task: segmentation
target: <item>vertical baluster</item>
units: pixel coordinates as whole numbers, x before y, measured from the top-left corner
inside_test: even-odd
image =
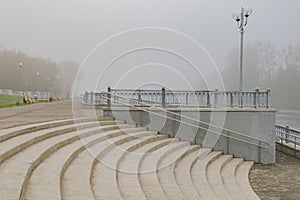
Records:
[[[162,101],[161,102],[163,107],[165,107],[166,104],[165,99],[165,94],[166,92],[164,86],[162,89]]]
[[[218,101],[219,95],[218,97],[219,93],[218,95],[218,89],[215,89],[214,96],[215,97],[214,102],[214,106],[217,107],[218,105]]]
[[[230,107],[233,107],[233,92],[228,93],[230,94]]]
[[[210,92],[208,91],[206,92],[207,96],[207,106],[210,106]]]
[[[107,93],[108,91],[107,96],[107,106],[110,111],[111,107],[111,87],[108,87]]]
[[[255,89],[254,98],[254,108],[258,108],[258,104],[259,94],[259,88],[257,88]]]
[[[87,104],[88,102],[88,92],[86,90],[84,97],[84,103]]]
[[[285,139],[286,143],[289,143],[289,126],[287,123],[285,130]]]
[[[270,108],[271,104],[270,99],[270,89],[268,88],[266,92],[266,104],[267,108]]]

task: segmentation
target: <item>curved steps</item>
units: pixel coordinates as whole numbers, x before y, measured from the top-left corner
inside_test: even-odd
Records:
[[[231,195],[232,199],[237,200],[243,199],[244,197],[241,193],[236,191],[237,190],[235,189],[239,187],[235,178],[235,173],[240,164],[244,162],[245,161],[241,158],[235,158],[231,160],[223,167],[223,168],[221,172],[222,179],[225,186],[225,187],[230,194],[230,197]]]
[[[235,158],[231,155],[224,155],[220,152],[214,151],[208,148],[202,148],[198,145],[192,145],[188,142],[183,142],[170,138],[166,135],[157,135],[157,132],[138,127],[134,124],[126,124],[122,121],[117,121],[109,117],[100,117],[96,119],[78,119],[75,124],[73,119],[53,121],[27,125],[8,129],[0,130],[0,199],[132,199],[259,199],[249,183],[248,175],[254,163],[250,161],[245,161],[241,158]]]
[[[163,139],[143,145],[138,148],[134,148],[130,149],[122,155],[118,162],[117,167],[117,181],[119,188],[119,190],[124,198],[127,199],[135,198],[136,194],[136,188],[139,192],[143,199],[145,196],[139,178],[140,173],[139,168],[140,162],[149,154],[165,146],[179,140],[175,139],[165,138],[167,139]],[[130,187],[127,187],[129,183]]]
[[[206,175],[207,173],[207,178],[209,185],[214,193],[216,195],[218,199],[222,199],[227,200],[232,199],[230,195],[226,189],[223,184],[223,181],[221,175],[221,171],[223,167],[224,166],[234,157],[231,155],[223,155],[221,156],[209,164],[207,168]]]
[[[50,131],[45,133],[35,132],[30,134],[26,134],[27,137],[21,137],[25,135],[23,135],[18,138],[14,138],[5,141],[1,144],[2,149],[1,150],[5,151],[10,144],[15,145],[7,151],[1,154],[1,162],[6,161],[1,164],[0,171],[0,176],[1,180],[0,185],[0,192],[4,197],[7,193],[8,195],[7,199],[13,198],[13,200],[15,196],[16,199],[24,197],[24,189],[26,188],[27,182],[32,172],[35,168],[41,162],[45,159],[53,152],[61,147],[80,139],[80,135],[82,132],[82,136],[87,136],[94,133],[99,132],[99,127],[94,127],[90,128],[89,125],[94,125],[94,123],[84,123],[80,128],[84,127],[88,129],[85,129],[77,131],[69,131],[77,129],[70,125],[63,127],[65,128],[60,127],[57,132],[53,132],[53,129],[57,130],[57,128],[54,128]],[[105,127],[107,130],[114,129],[118,129],[120,125],[109,125]],[[135,125],[130,125],[124,124],[123,127],[132,127]],[[14,193],[10,192],[6,193],[11,189],[16,191]],[[14,152],[13,156],[11,156],[11,152]],[[8,181],[11,184],[7,184]],[[2,146],[3,143],[6,144]],[[35,137],[33,136],[38,135]]]
[[[212,199],[210,200],[217,199],[217,198],[209,184],[207,176],[207,168],[210,162],[212,162],[216,159],[222,155],[222,153],[220,152],[211,152],[207,154],[203,154],[195,163],[192,167],[191,172],[191,174],[194,185],[200,196],[200,199]]]
[[[254,163],[253,161],[246,161],[242,163],[241,163],[237,169],[236,170],[235,175],[237,183],[239,186],[240,190],[243,194],[245,198],[243,199],[251,199],[255,200],[260,199],[251,187],[248,177],[250,169],[251,169]]]
[[[142,161],[139,166],[139,178],[144,192],[147,198],[160,199],[166,199],[168,198],[164,190],[163,185],[161,185],[158,175],[158,173],[160,169],[166,167],[166,165],[171,165],[175,160],[175,158],[168,156],[174,153],[177,157],[180,156],[182,152],[189,148],[189,143],[187,142],[176,142],[178,141],[171,143],[146,156]],[[166,163],[165,165],[161,165],[162,161],[167,159],[165,158],[170,158]]]
[[[28,199],[39,198],[39,199],[47,197],[53,199],[58,199],[61,197],[60,184],[60,176],[64,176],[62,172],[65,166],[65,165],[72,156],[73,152],[79,153],[81,149],[83,151],[87,147],[96,142],[103,141],[109,137],[120,135],[124,131],[128,132],[131,131],[141,131],[137,128],[133,128],[129,129],[117,130],[107,131],[106,134],[100,133],[101,134],[90,135],[87,137],[83,138],[83,134],[81,137],[80,136],[81,140],[77,140],[76,142],[69,144],[61,148],[54,152],[37,167],[30,178],[27,190],[25,196]],[[44,194],[43,190],[47,192],[47,194]],[[51,176],[49,176],[49,172],[51,172]],[[40,195],[37,198],[37,194]],[[102,128],[105,129],[105,127]]]
[[[98,158],[94,161],[93,170],[91,176],[91,183],[93,192],[96,199],[117,199],[122,198],[122,193],[119,192],[119,187],[117,183],[117,172],[116,174],[117,169],[117,165],[118,161],[124,153],[125,153],[130,149],[139,145],[139,143],[148,143],[162,139],[164,139],[168,136],[164,135],[157,135],[156,137],[150,136],[144,138],[140,137],[132,138],[134,137],[127,137],[124,141],[120,141],[116,144],[111,145],[105,150],[96,157]],[[136,199],[143,199],[144,195],[137,189],[134,194]],[[125,186],[128,187],[128,185]]]
[[[184,157],[179,161],[176,164],[174,173],[177,184],[182,192],[186,199],[199,199],[200,197],[197,191],[195,190],[191,176],[191,170],[190,172],[193,163],[198,157],[200,152],[200,148],[196,148],[191,152]]]
[[[158,166],[157,175],[159,182],[164,192],[165,196],[169,199],[185,199],[178,185],[177,184],[174,174],[174,168],[176,161],[177,161],[181,160],[184,155],[189,152],[193,150],[195,147],[191,147],[190,145],[186,145],[174,150],[168,155],[161,157],[159,162],[157,166]]]
[[[66,171],[61,173],[61,190],[62,194],[61,195],[63,199],[77,199],[75,198],[83,199],[81,198],[93,199],[93,194],[91,189],[90,180],[90,175],[93,167],[93,163],[96,156],[107,148],[111,145],[115,145],[118,142],[124,140],[129,136],[125,135],[128,134],[132,135],[137,134],[144,134],[145,132],[144,128],[136,128],[132,129],[126,129],[126,134],[116,130],[115,132],[107,133],[105,137],[109,137],[111,141],[104,140],[101,138],[96,141],[93,141],[87,144],[87,149],[76,151],[76,155],[72,155],[70,160],[66,163],[63,171]],[[78,174],[78,176],[74,176],[74,174]],[[80,172],[80,174],[77,173]]]

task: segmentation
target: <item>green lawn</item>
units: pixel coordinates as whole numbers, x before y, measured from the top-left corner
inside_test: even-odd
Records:
[[[11,107],[18,106],[17,103],[19,99],[20,104],[19,105],[23,104],[22,102],[22,98],[20,98],[17,96],[6,95],[0,94],[0,108],[7,107]]]

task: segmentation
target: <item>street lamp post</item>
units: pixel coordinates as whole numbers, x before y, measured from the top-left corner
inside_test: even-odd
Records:
[[[238,28],[240,31],[241,36],[240,39],[240,68],[239,91],[241,92],[243,89],[243,36],[245,31],[244,28],[247,24],[248,20],[248,18],[252,13],[252,9],[243,7],[241,7],[241,11],[235,12],[232,17],[237,23]],[[240,92],[240,103],[241,107],[243,103],[242,100],[242,95]]]
[[[48,83],[50,80],[51,79],[47,77],[46,82],[46,98],[48,99],[49,98],[48,91]]]
[[[55,87],[56,83],[57,82],[53,81],[52,92],[54,98],[56,93],[55,91]]]
[[[20,100],[21,96],[21,83],[22,69],[22,65],[23,65],[21,61],[19,64],[19,73],[18,88],[18,92],[19,96],[18,94]]]
[[[37,79],[36,77],[36,100],[38,97],[38,79],[40,74],[38,71],[36,74]]]

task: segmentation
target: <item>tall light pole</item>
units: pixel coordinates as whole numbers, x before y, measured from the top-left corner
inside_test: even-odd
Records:
[[[22,65],[23,65],[21,61],[19,64],[19,75],[18,86],[19,100],[21,96],[21,83],[22,69]]]
[[[38,98],[38,79],[40,74],[38,71],[36,74],[36,98]]]
[[[242,91],[243,89],[243,36],[245,31],[244,28],[247,24],[248,18],[252,13],[252,9],[243,7],[241,7],[241,11],[235,12],[232,17],[237,23],[238,28],[240,31],[241,36],[240,41],[240,75],[239,86],[239,90]]]
[[[49,98],[48,91],[48,83],[50,80],[49,76],[48,78],[47,76],[46,83],[46,98],[48,99]]]

